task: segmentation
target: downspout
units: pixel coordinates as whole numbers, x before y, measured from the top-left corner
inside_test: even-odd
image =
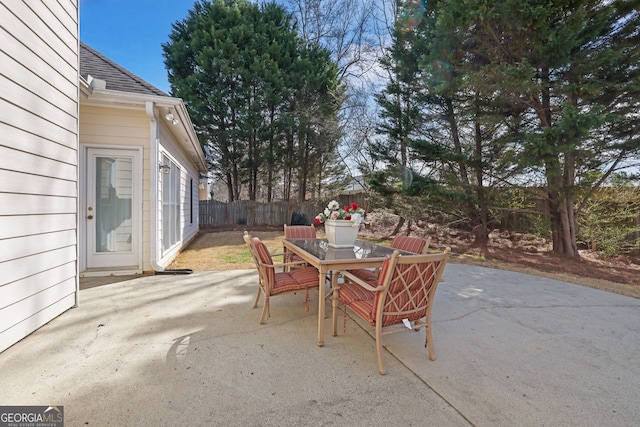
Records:
[[[157,119],[154,112],[154,102],[146,101],[145,106],[147,115],[150,121],[150,219],[150,263],[155,271],[164,271],[164,267],[157,262],[159,258],[158,253],[159,249],[158,245],[159,239],[158,221],[159,203],[159,184],[158,180],[159,154],[159,127]]]

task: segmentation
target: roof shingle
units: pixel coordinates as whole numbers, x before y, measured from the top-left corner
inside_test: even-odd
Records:
[[[81,41],[80,46],[80,75],[86,80],[90,74],[94,78],[107,81],[105,89],[146,95],[165,96],[169,95],[109,59]]]

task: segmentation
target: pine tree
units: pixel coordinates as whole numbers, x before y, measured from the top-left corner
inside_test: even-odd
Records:
[[[479,207],[483,228],[492,202],[491,193],[484,185],[497,182],[506,185],[538,178],[543,181],[548,197],[554,252],[577,257],[577,217],[588,196],[613,173],[640,154],[638,126],[640,67],[639,0],[604,1],[596,0],[558,1],[516,0],[471,2],[451,0],[446,2],[430,2],[420,15],[420,22],[409,48],[420,60],[417,74],[425,84],[416,100],[424,107],[420,116],[427,119],[420,128],[426,137],[412,140],[412,146],[424,162],[438,161],[430,170],[438,170],[437,178],[451,187],[465,190],[464,204],[474,203]],[[587,194],[578,201],[578,194]],[[591,176],[601,176],[595,182]]]
[[[184,20],[174,24],[169,43],[162,45],[173,95],[184,99],[201,142],[212,153],[208,160],[215,173],[227,183],[229,200],[238,200],[246,192],[251,200],[256,200],[265,186],[268,201],[274,197],[274,182],[283,181],[285,200],[289,197],[291,185],[295,183],[303,194],[308,180],[318,173],[317,164],[311,156],[329,150],[335,150],[335,133],[326,141],[319,139],[334,120],[340,100],[337,94],[336,68],[326,51],[299,38],[290,16],[283,8],[273,3],[266,3],[259,6],[245,0],[198,1]]]
[[[595,188],[603,182],[588,183],[584,179],[594,170],[604,172],[604,178],[617,169],[623,161],[639,154],[640,146],[637,129],[637,113],[639,105],[639,64],[638,1],[602,1],[580,0],[554,2],[522,1],[490,2],[464,9],[464,14],[469,17],[464,23],[470,28],[469,41],[472,48],[470,56],[474,62],[486,64],[477,71],[484,75],[484,83],[477,86],[492,90],[503,105],[509,105],[511,110],[505,112],[519,121],[519,127],[513,131],[513,137],[519,137],[520,163],[529,167],[530,173],[541,172],[546,182],[554,248],[556,253],[577,257],[577,226],[578,186],[587,184]]]

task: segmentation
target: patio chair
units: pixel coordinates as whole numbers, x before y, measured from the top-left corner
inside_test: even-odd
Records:
[[[286,239],[316,239],[316,230],[313,225],[305,226],[301,225],[289,226],[286,224],[284,224],[284,231]]]
[[[337,312],[339,300],[344,302],[344,327],[346,331],[346,311],[347,307],[375,328],[376,348],[380,375],[386,373],[382,352],[382,336],[410,329],[417,330],[424,326],[426,330],[425,345],[428,349],[430,360],[435,360],[432,338],[431,323],[431,314],[436,290],[451,250],[447,247],[443,253],[420,255],[408,255],[400,256],[396,250],[391,257],[384,261],[378,281],[373,286],[347,271],[342,271],[344,282],[333,290],[332,334],[337,336]]]
[[[413,253],[418,254],[424,254],[428,248],[431,240],[430,238],[425,239],[420,237],[400,236],[395,236],[391,244],[391,248]],[[377,282],[379,274],[379,269],[371,270],[373,269],[357,269],[349,270],[350,273],[367,282],[373,283]]]
[[[265,294],[265,301],[259,324],[263,324],[266,317],[270,315],[269,305],[270,297],[290,292],[305,291],[305,305],[307,312],[309,309],[309,288],[318,287],[318,270],[313,267],[308,267],[297,269],[290,271],[283,271],[288,267],[302,264],[307,265],[303,262],[273,263],[273,256],[284,256],[284,254],[271,254],[266,246],[258,237],[252,237],[245,232],[244,239],[252,255],[259,274],[259,283],[258,292],[253,307],[255,309],[258,305],[261,293]],[[284,269],[280,272],[276,272],[276,269]]]
[[[313,225],[305,226],[301,225],[291,226],[284,224],[285,239],[316,239],[316,230]],[[285,249],[286,256],[285,258],[286,262],[297,262],[304,261],[299,256],[294,254],[288,253],[287,254]],[[298,268],[304,267],[306,265],[304,264],[297,267]]]

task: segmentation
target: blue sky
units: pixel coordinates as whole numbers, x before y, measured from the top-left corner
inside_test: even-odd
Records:
[[[112,60],[165,92],[170,92],[163,60],[161,44],[168,41],[172,23],[185,19],[195,0],[80,0],[80,37],[82,41]]]

